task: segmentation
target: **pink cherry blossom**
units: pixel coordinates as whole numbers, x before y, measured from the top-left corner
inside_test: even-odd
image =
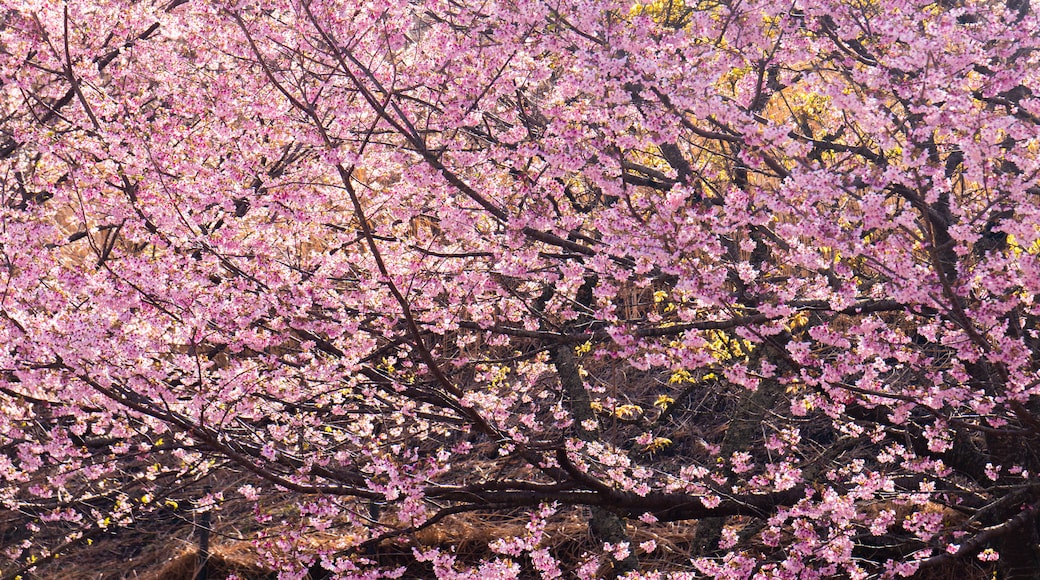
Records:
[[[53,570],[87,542],[168,512],[216,519],[229,502],[247,502],[261,529],[250,539],[262,560],[285,579],[318,565],[335,578],[393,578],[407,573],[387,552],[410,554],[422,573],[440,578],[685,577],[748,578],[896,577],[983,565],[999,574],[1040,567],[1037,437],[1040,426],[1040,21],[1030,2],[878,2],[486,1],[347,2],[342,0],[172,1],[87,0],[65,3],[15,0],[0,3],[0,508],[13,533],[0,547],[7,576]],[[480,539],[482,553],[420,543],[421,533],[458,528],[465,517],[489,526],[510,518],[516,531]],[[681,557],[651,537],[676,525],[690,526],[699,546]],[[558,549],[553,529],[587,519],[592,530],[572,553]]]

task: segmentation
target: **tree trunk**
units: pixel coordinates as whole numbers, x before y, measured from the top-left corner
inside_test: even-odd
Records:
[[[998,563],[1001,578],[1005,580],[1040,580],[1040,536],[1035,522],[1004,535],[997,540],[994,547],[999,553],[1000,557]],[[1021,465],[1032,471],[1038,467],[1030,449],[1037,443],[1024,437],[1001,434],[989,434],[986,439],[988,452],[994,465]],[[1019,514],[1026,504],[1035,501],[1036,497],[1027,496],[1018,501],[1010,502],[996,514],[994,523],[998,524]],[[1011,485],[1021,483],[1011,477],[1005,469],[997,483]]]
[[[767,410],[772,407],[781,391],[779,384],[769,381],[761,384],[757,390],[747,393],[742,399],[740,408],[728,427],[721,446],[720,455],[725,460],[738,450],[752,449],[761,428],[761,422]],[[709,554],[717,550],[726,518],[718,517],[700,519],[695,527],[693,546],[694,555],[702,555]]]
[[[588,429],[587,426],[594,424],[596,420],[588,393],[580,376],[575,356],[571,346],[567,345],[558,345],[551,352],[551,357],[561,382],[569,412],[576,422],[575,429],[578,438],[589,443],[598,440],[598,429]],[[612,569],[606,573],[606,578],[615,578],[625,573],[638,570],[638,561],[627,533],[624,520],[616,514],[602,507],[591,507],[590,529],[596,542],[615,544],[624,542],[630,545],[629,555],[619,560],[612,558]]]

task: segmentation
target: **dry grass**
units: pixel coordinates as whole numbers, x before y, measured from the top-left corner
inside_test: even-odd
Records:
[[[118,534],[95,543],[91,548],[52,563],[31,577],[40,580],[194,580],[198,577],[200,560],[191,527],[170,528],[165,537],[153,530],[146,534]],[[368,557],[387,567],[405,566],[405,577],[414,579],[429,578],[432,570],[412,558],[412,547],[439,547],[451,550],[463,565],[495,557],[487,545],[497,539],[526,536],[529,517],[519,514],[514,516],[468,513],[451,517],[436,525],[406,537],[384,542]],[[695,522],[629,526],[631,543],[645,570],[688,570]],[[588,530],[585,510],[571,509],[552,517],[546,526],[542,547],[548,548],[567,570],[581,563],[596,548]],[[278,574],[264,565],[251,542],[224,538],[211,547],[206,580],[225,580],[233,574],[242,580],[274,580]],[[987,580],[992,572],[972,562],[964,566],[930,570],[917,576],[918,580],[936,580],[955,577],[970,580]],[[334,551],[345,546],[346,535],[332,533],[308,535],[307,542],[314,551]],[[752,523],[748,519],[731,518],[727,524],[739,530]],[[653,539],[657,547],[652,554],[643,553],[636,546]],[[224,518],[216,532],[246,525]],[[324,577],[316,570],[308,580],[319,580]],[[259,533],[276,534],[278,529],[262,529]],[[752,539],[744,544],[755,550]]]
[[[207,562],[207,579],[211,580],[224,579],[233,574],[244,580],[274,580],[276,574],[261,564],[257,555],[251,544],[246,541],[214,547]],[[163,564],[161,568],[136,576],[141,580],[193,580],[199,577],[201,560],[197,548],[191,548],[180,553]]]

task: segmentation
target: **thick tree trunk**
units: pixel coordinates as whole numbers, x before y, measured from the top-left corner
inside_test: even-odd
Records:
[[[1005,535],[997,544],[996,549],[1000,555],[1000,565],[1001,577],[1005,580],[1040,580],[1040,539],[1035,525],[1028,525],[1013,533]]]
[[[783,391],[781,385],[774,381],[763,381],[756,390],[745,393],[741,400],[740,407],[727,428],[721,447],[720,456],[726,460],[736,451],[753,449],[758,435],[761,431],[761,423],[768,410],[772,408]],[[717,550],[726,518],[706,518],[698,521],[695,529],[692,550],[694,556],[709,554]]]
[[[588,426],[595,424],[596,420],[588,393],[580,376],[575,355],[570,345],[559,345],[551,351],[551,357],[559,376],[569,410],[576,423],[575,428],[576,435],[584,441],[590,442],[598,440],[598,429],[589,429]],[[627,572],[638,570],[638,562],[627,533],[624,520],[616,514],[602,507],[591,507],[590,530],[596,542],[615,544],[624,542],[630,544],[629,554],[621,560],[613,559],[611,570],[605,573],[607,578],[615,578]]]
[[[1000,554],[999,564],[1000,578],[1007,580],[1040,580],[1040,538],[1036,523],[1022,527],[1000,538],[994,547]],[[1021,465],[1032,471],[1038,467],[1031,449],[1036,442],[1023,437],[998,434],[990,434],[986,439],[988,451],[992,462],[996,465]],[[1035,497],[1024,497],[1019,501],[1011,502],[996,514],[994,524],[998,524],[1014,517],[1026,509],[1023,505],[1035,500]],[[1009,481],[998,480],[998,484],[1014,485],[1021,482],[1011,480],[1005,469],[1002,473],[1002,478]]]

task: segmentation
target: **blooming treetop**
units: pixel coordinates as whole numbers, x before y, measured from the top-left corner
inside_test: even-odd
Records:
[[[234,471],[250,483],[221,492],[261,503],[269,493],[298,493],[300,507],[279,538],[256,544],[291,579],[315,563],[339,579],[403,574],[378,556],[389,545],[413,550],[416,565],[441,578],[587,577],[856,578],[905,576],[947,565],[1038,577],[1040,438],[1040,183],[1040,24],[1028,1],[609,1],[255,1],[3,0],[0,11],[0,500],[18,529],[3,536],[0,576],[10,578],[169,504],[186,484]],[[477,562],[408,539],[463,512],[518,514],[532,517],[527,534],[491,543]],[[591,518],[594,543],[574,562],[545,548],[546,521],[573,511]],[[669,560],[635,534],[669,522],[689,522],[690,553]],[[307,537],[330,528],[351,530],[338,544],[316,547]]]

